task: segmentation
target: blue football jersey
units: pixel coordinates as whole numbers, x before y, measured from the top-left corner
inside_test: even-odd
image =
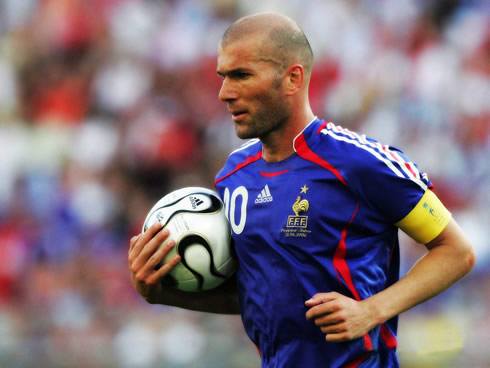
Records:
[[[262,159],[262,143],[257,139],[249,141],[230,155],[224,167],[216,176],[216,189],[224,202],[233,233],[233,237],[239,264],[237,273],[239,298],[243,323],[247,334],[260,350],[263,367],[397,367],[396,346],[397,318],[393,318],[362,337],[347,343],[329,343],[314,322],[306,320],[305,314],[309,308],[303,303],[316,293],[335,291],[360,301],[377,293],[399,279],[399,254],[397,228],[394,224],[406,216],[415,206],[431,184],[426,176],[397,149],[329,123],[315,119],[294,140],[294,154],[280,162],[269,163]]]

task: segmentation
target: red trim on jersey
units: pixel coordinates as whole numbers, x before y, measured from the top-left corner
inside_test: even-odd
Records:
[[[345,241],[347,234],[348,227],[349,227],[356,215],[359,208],[359,204],[358,203],[349,222],[342,231],[340,240],[336,250],[333,257],[333,265],[337,275],[338,279],[343,279],[349,290],[356,300],[359,301],[361,300],[357,290],[354,285],[351,275],[349,267],[346,260],[347,247]],[[364,345],[366,350],[369,351],[373,350],[372,342],[369,334],[364,334]]]
[[[418,175],[413,169],[410,162],[405,161],[403,158],[398,155],[398,153],[391,151],[389,147],[386,145],[382,146],[378,141],[378,143],[374,143],[374,146],[381,150],[381,151],[386,153],[387,155],[391,156],[391,158],[401,166],[404,165],[411,175],[413,179],[418,179]]]
[[[343,368],[355,368],[359,366],[359,364],[363,362],[369,355],[369,353],[365,353],[361,355],[354,360],[350,362],[343,366]]]
[[[392,349],[396,347],[397,346],[397,342],[396,338],[391,332],[385,324],[382,324],[380,328],[380,336],[383,342],[388,349]],[[396,247],[398,243],[397,241],[394,241],[390,252],[389,263],[391,265],[393,255]]]
[[[254,342],[254,345],[257,350],[260,357],[262,357],[262,353],[259,347]]]
[[[295,148],[296,152],[299,156],[320,166],[328,170],[332,173],[347,187],[347,183],[338,170],[311,150],[308,146],[305,139],[303,133],[295,139]]]
[[[397,341],[395,337],[391,332],[386,326],[385,324],[382,324],[380,328],[380,335],[384,343],[388,349],[392,349],[396,347],[397,345]]]
[[[259,172],[262,176],[267,177],[273,177],[278,176],[285,173],[289,171],[289,169],[285,169],[285,170],[278,172],[274,172],[268,173],[260,171]]]
[[[405,165],[406,167],[413,176],[415,178],[417,178],[418,177],[416,173],[413,170],[411,166],[408,162],[405,162]]]
[[[245,161],[242,162],[237,164],[233,170],[227,174],[217,179],[216,178],[215,185],[216,188],[216,184],[228,177],[242,168],[262,158],[262,151],[258,151],[255,155],[247,157]]]
[[[330,123],[326,122],[323,122],[317,130],[315,134],[316,135],[317,135]]]
[[[346,226],[342,231],[340,240],[334,254],[333,259],[333,265],[339,279],[342,278],[347,285],[351,293],[357,301],[360,301],[360,297],[355,287],[351,277],[350,270],[348,266],[346,261],[346,257],[347,247],[345,241],[347,233],[348,228],[352,222],[359,208],[359,204],[358,204],[349,222]]]

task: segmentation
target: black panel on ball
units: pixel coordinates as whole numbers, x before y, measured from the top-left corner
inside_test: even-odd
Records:
[[[185,251],[187,247],[193,244],[201,244],[207,251],[210,257],[210,267],[209,271],[213,276],[222,278],[226,278],[226,276],[219,273],[215,266],[213,256],[212,250],[207,242],[203,237],[196,234],[192,234],[183,238],[179,243],[178,252],[181,257],[181,261],[186,268],[195,276],[198,282],[199,289],[203,289],[202,288],[204,281],[204,277],[186,263],[185,255]]]

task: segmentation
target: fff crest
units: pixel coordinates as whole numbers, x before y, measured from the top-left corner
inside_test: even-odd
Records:
[[[294,203],[293,202],[292,208],[294,215],[288,216],[287,224],[286,227],[291,228],[307,228],[308,216],[299,215],[307,212],[309,208],[309,204],[308,200],[304,199],[299,195]]]

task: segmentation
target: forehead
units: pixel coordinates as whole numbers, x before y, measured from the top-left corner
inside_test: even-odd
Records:
[[[258,72],[274,69],[283,70],[285,63],[283,56],[278,53],[274,43],[270,39],[265,32],[253,32],[230,42],[220,43],[218,50],[218,65],[217,70],[218,74],[224,74],[228,71],[241,69]]]
[[[220,44],[218,51],[218,71],[224,71],[237,68],[253,67],[260,62],[259,50],[259,44],[256,40],[250,39],[241,39],[225,45],[224,47]]]

